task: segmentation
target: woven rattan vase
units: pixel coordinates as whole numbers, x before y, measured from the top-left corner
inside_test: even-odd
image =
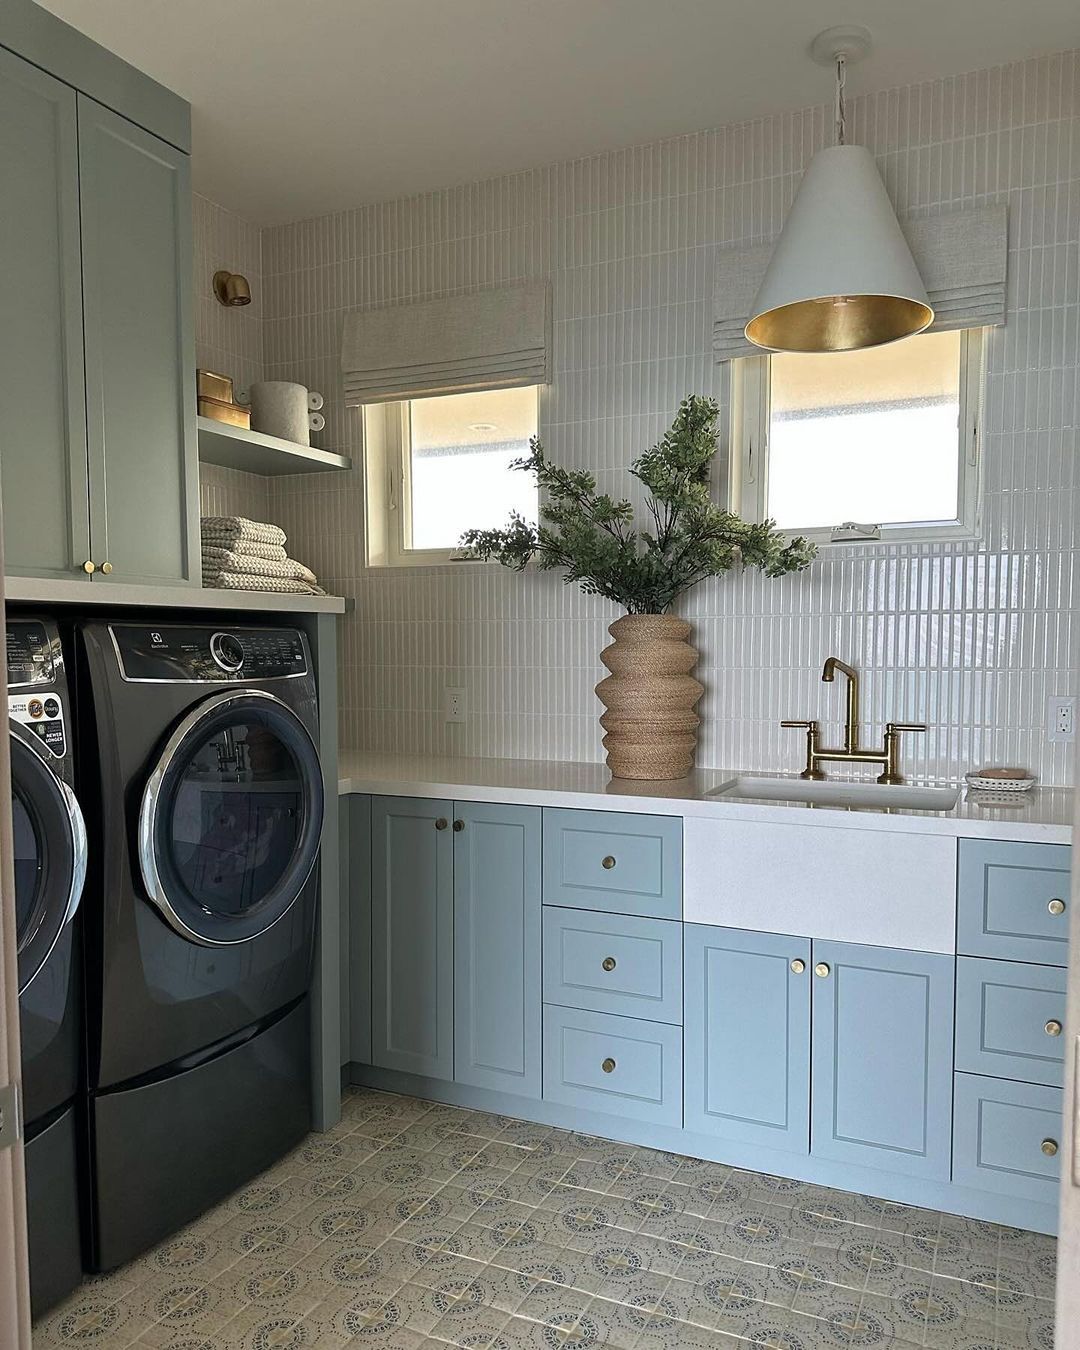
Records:
[[[704,688],[691,674],[699,659],[696,650],[687,642],[691,624],[670,615],[624,615],[608,628],[615,641],[603,651],[600,658],[611,674],[596,686],[596,693],[607,710],[599,720],[606,733],[603,740],[609,767],[614,777],[643,780],[670,780],[684,777],[693,767],[699,719],[694,710]]]

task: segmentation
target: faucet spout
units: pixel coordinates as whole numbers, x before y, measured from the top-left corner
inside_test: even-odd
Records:
[[[825,661],[821,678],[823,682],[833,682],[837,670],[847,678],[847,708],[845,728],[844,747],[845,752],[854,752],[858,749],[860,706],[858,673],[849,665],[836,657],[831,656]]]

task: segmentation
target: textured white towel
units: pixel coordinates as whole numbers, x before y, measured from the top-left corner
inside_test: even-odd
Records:
[[[203,538],[202,549],[216,549],[220,551],[230,551],[245,558],[252,557],[269,561],[286,562],[288,557],[286,550],[282,545],[260,543],[245,539],[231,540],[224,536]]]
[[[202,517],[201,524],[203,540],[224,547],[223,541],[244,541],[283,546],[286,541],[286,533],[279,527],[268,523],[256,522],[239,516],[227,517]]]
[[[204,579],[204,587],[211,588],[273,592],[312,595],[326,595],[325,591],[319,586],[300,581],[278,578],[264,577],[226,572],[222,572],[211,581]]]
[[[224,572],[301,581],[311,584],[317,583],[317,576],[304,565],[286,557],[283,561],[264,559],[237,551],[213,547],[204,544],[202,549],[203,575],[214,575]]]

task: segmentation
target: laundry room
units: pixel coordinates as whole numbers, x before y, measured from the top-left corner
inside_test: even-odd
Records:
[[[0,10],[0,596],[10,729],[0,761],[0,1350],[448,1350],[1071,1350],[1080,1344],[1080,978],[1069,958],[1080,892],[1072,870],[1080,683],[1080,28],[1069,0],[859,0],[274,0],[4,0]]]

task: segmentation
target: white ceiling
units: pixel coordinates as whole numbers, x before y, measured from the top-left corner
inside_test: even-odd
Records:
[[[195,170],[198,191],[262,224],[281,222],[821,102],[830,97],[830,75],[805,54],[812,36],[832,24],[858,22],[872,29],[876,50],[849,75],[853,94],[1071,47],[1080,40],[1076,0],[710,0],[43,0],[49,9],[193,102]]]

